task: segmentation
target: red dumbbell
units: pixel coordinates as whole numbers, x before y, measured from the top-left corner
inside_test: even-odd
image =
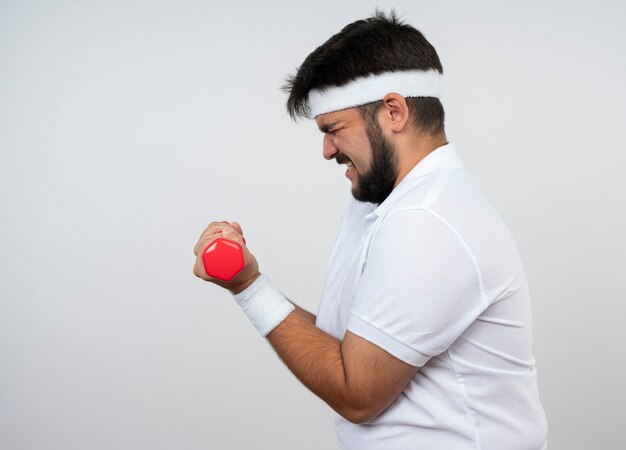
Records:
[[[202,257],[204,265],[205,271],[209,276],[225,281],[230,281],[244,269],[245,265],[245,261],[242,248],[238,243],[224,238],[217,238],[203,250]]]

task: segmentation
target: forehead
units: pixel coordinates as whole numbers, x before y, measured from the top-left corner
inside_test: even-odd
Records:
[[[315,122],[321,130],[327,129],[331,127],[340,123],[348,124],[355,123],[359,123],[362,119],[360,112],[355,108],[350,108],[348,109],[342,110],[319,115],[315,118]]]

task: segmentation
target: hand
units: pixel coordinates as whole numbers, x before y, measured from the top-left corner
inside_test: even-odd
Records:
[[[254,282],[260,275],[258,264],[256,258],[251,254],[243,240],[241,226],[236,222],[212,222],[202,233],[197,243],[194,248],[194,252],[196,259],[193,270],[194,275],[204,280],[228,289],[231,293],[236,294],[242,291]],[[203,250],[215,240],[221,237],[236,242],[242,247],[245,263],[244,269],[230,281],[225,281],[214,278],[207,275],[204,266],[202,255]]]

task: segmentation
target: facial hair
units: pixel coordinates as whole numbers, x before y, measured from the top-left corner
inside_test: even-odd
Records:
[[[366,120],[366,131],[370,145],[371,151],[371,164],[369,170],[361,175],[357,174],[356,185],[352,190],[352,194],[355,199],[361,202],[369,202],[379,205],[387,198],[392,191],[398,175],[398,159],[391,142],[383,136],[382,130],[375,117],[371,120]]]

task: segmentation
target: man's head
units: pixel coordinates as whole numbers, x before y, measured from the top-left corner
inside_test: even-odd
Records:
[[[324,156],[328,159],[336,158],[338,163],[351,161],[355,165],[345,173],[352,180],[353,194],[358,200],[381,203],[395,186],[404,159],[396,150],[411,137],[444,135],[444,111],[438,97],[438,82],[443,70],[436,51],[418,30],[401,22],[393,12],[388,16],[377,11],[373,17],[349,24],[310,54],[286,84],[285,89],[288,94],[287,109],[292,118],[305,117],[314,118],[324,133]]]
[[[335,159],[338,164],[346,164],[347,168],[346,173],[352,184],[352,194],[356,200],[380,204],[393,190],[398,174],[398,159],[392,142],[384,136],[376,114],[378,107],[374,104],[369,104],[358,109],[352,108],[318,116],[316,121],[320,129],[324,134],[323,149],[323,154],[326,159]]]

